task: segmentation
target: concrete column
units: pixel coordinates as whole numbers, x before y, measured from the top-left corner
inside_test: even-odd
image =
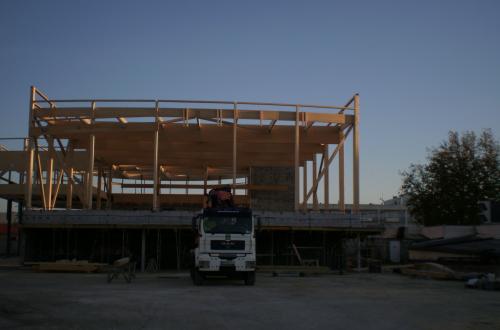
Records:
[[[142,229],[141,242],[141,272],[145,272],[146,262],[145,264],[146,252],[146,229]]]

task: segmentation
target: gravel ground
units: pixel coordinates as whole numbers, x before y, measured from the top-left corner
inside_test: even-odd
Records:
[[[256,287],[244,286],[241,281],[213,280],[200,287],[193,286],[187,274],[166,273],[141,275],[129,285],[122,278],[106,284],[105,274],[64,274],[44,273],[16,270],[0,270],[0,329],[48,328],[53,329],[472,329],[500,329],[500,292],[465,289],[463,283],[409,278],[393,274],[367,274],[325,275],[317,277],[273,277],[263,274],[258,274]]]

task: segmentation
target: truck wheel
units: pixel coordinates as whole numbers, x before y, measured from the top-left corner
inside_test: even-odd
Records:
[[[199,286],[203,284],[203,278],[199,270],[195,268],[194,267],[191,271],[191,277],[194,285]]]
[[[256,277],[255,272],[247,272],[246,276],[245,277],[245,285],[249,286],[253,286],[255,283],[255,281]]]

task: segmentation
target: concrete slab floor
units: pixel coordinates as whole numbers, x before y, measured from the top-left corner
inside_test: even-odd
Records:
[[[17,270],[0,270],[0,329],[48,328],[55,329],[406,329],[500,329],[500,292],[465,289],[462,282],[450,282],[409,278],[393,274],[370,274],[324,275],[320,277],[272,277],[260,273],[255,287],[246,287],[239,281],[214,280],[199,288],[192,285],[187,274],[138,274],[138,278],[129,285],[122,278],[106,284],[106,274],[67,274],[39,273]]]

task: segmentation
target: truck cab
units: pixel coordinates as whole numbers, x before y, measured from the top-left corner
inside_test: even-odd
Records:
[[[255,220],[250,209],[230,207],[232,208],[207,208],[200,214],[193,219],[193,229],[195,233],[195,247],[193,251],[193,260],[191,272],[192,281],[196,285],[201,285],[205,279],[214,276],[222,276],[241,279],[248,285],[254,285],[255,281],[256,260],[255,237]]]

